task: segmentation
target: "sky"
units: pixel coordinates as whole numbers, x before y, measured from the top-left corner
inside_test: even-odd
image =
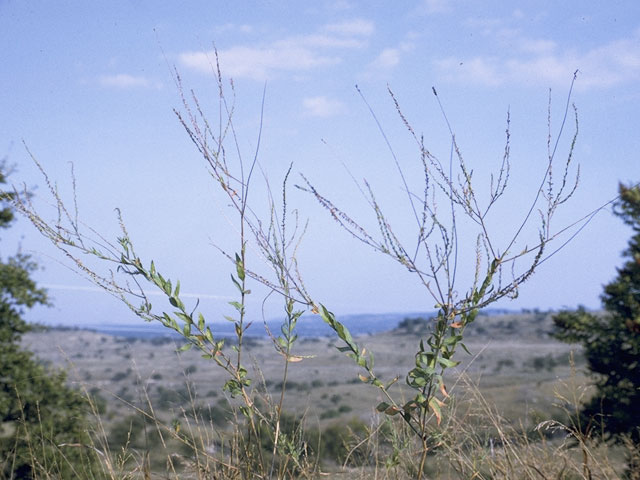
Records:
[[[557,232],[616,197],[618,182],[639,182],[640,120],[640,4],[636,1],[597,2],[433,0],[399,2],[333,0],[301,1],[203,1],[165,2],[138,0],[101,2],[0,0],[0,106],[0,153],[14,169],[10,181],[31,188],[44,215],[55,220],[44,181],[27,151],[27,147],[71,203],[71,164],[75,173],[79,217],[83,223],[112,240],[119,234],[115,208],[120,208],[139,255],[182,283],[182,289],[214,322],[221,319],[237,295],[229,277],[234,268],[214,246],[237,252],[237,224],[199,154],[172,110],[182,108],[176,73],[180,75],[183,92],[194,91],[212,123],[217,121],[218,91],[212,67],[216,48],[229,100],[235,95],[234,124],[244,161],[258,153],[260,175],[256,175],[252,206],[264,212],[266,177],[275,192],[292,163],[291,186],[302,183],[301,173],[354,219],[375,231],[375,218],[359,190],[363,178],[369,182],[399,236],[410,244],[415,223],[393,156],[404,171],[412,192],[422,189],[419,150],[395,109],[390,89],[409,123],[434,155],[448,163],[452,143],[446,120],[482,194],[502,162],[509,114],[511,167],[507,194],[489,219],[496,243],[506,245],[525,215],[546,170],[549,108],[552,140],[558,135],[574,72],[578,71],[570,102],[577,106],[579,131],[572,161],[580,164],[580,181],[575,195],[560,208],[551,228]],[[300,269],[311,295],[338,314],[431,311],[435,303],[423,286],[401,266],[350,237],[310,195],[292,187],[287,206],[309,222],[299,253]],[[500,309],[599,307],[602,286],[613,279],[630,232],[606,207],[562,249],[543,263],[514,300],[499,301]],[[72,271],[63,257],[24,219],[2,235],[0,254],[5,258],[20,249],[34,256],[42,268],[33,275],[50,292],[54,307],[31,310],[27,319],[51,324],[84,325],[138,322],[127,309]],[[468,290],[475,254],[476,234],[460,224],[458,292]],[[257,286],[248,303],[254,318],[279,316],[282,307]],[[556,154],[560,165],[566,160],[575,124],[571,112]],[[536,213],[518,247],[536,244]],[[549,251],[561,246],[576,231],[575,227],[557,240]],[[251,256],[255,270],[265,271],[257,256]]]

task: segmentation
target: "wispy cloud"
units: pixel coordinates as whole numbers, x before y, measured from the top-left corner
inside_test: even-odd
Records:
[[[344,104],[340,101],[323,96],[318,96],[314,97],[303,98],[303,106],[307,115],[318,117],[328,117],[343,113],[346,109]]]
[[[269,46],[261,47],[238,46],[218,51],[220,62],[226,74],[232,77],[243,77],[258,80],[264,80],[272,76],[273,72],[300,71],[307,70],[321,66],[336,64],[341,60],[337,57],[328,56],[319,54],[308,47],[299,46],[292,43],[287,44],[280,43]],[[180,55],[180,60],[183,65],[203,73],[212,73],[212,66],[215,62],[212,52],[188,52]]]
[[[353,35],[366,37],[372,35],[375,29],[374,23],[370,21],[362,19],[356,19],[354,20],[341,22],[326,25],[323,30],[333,33],[350,36]]]
[[[100,76],[98,79],[99,84],[104,87],[108,87],[124,89],[135,88],[145,88],[155,86],[148,79],[142,76],[137,76],[121,73],[123,74],[107,75]]]
[[[88,292],[105,293],[105,290],[99,287],[93,286],[68,285],[58,284],[43,284],[42,287],[49,290],[54,290],[78,292]],[[201,299],[224,300],[232,300],[232,297],[202,293],[180,293],[181,298],[196,298]],[[144,293],[148,296],[165,296],[164,293],[157,291],[153,291]]]
[[[376,58],[370,63],[369,67],[376,70],[386,70],[391,69],[400,64],[403,53],[413,50],[414,44],[410,42],[404,42],[397,47],[384,48]]]
[[[379,68],[386,69],[394,67],[400,63],[400,50],[396,48],[385,48],[372,63],[373,68]]]
[[[346,0],[336,0],[332,2],[331,2],[327,5],[327,9],[333,11],[341,11],[350,10],[354,8],[354,5],[350,2]]]
[[[233,77],[243,77],[261,81],[283,73],[302,72],[318,68],[337,64],[342,61],[341,54],[344,50],[358,49],[366,46],[368,38],[374,31],[374,24],[366,20],[357,19],[348,21],[326,25],[316,32],[306,35],[290,36],[259,45],[238,45],[218,50],[220,62],[226,74]],[[186,67],[204,73],[211,73],[214,60],[214,52],[185,52],[179,55],[179,61]]]
[[[254,29],[251,25],[246,24],[226,23],[221,25],[214,27],[213,31],[218,35],[230,33],[238,33],[247,34],[252,33]]]
[[[417,8],[417,13],[429,14],[442,13],[446,13],[452,10],[451,0],[423,0]]]
[[[582,51],[578,49],[562,49],[552,41],[544,39],[532,39],[516,36],[512,40],[514,48],[511,55],[479,55],[468,58],[449,57],[436,60],[435,64],[443,79],[467,83],[471,82],[491,86],[500,86],[509,84],[553,86],[566,86],[576,68],[581,72],[576,88],[583,90],[614,87],[623,84],[640,80],[640,35],[637,34],[629,38],[620,39],[597,47]]]

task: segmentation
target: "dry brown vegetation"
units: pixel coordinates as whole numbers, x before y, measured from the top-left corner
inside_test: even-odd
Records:
[[[452,400],[444,411],[442,427],[432,432],[440,438],[427,460],[426,478],[448,479],[459,478],[618,478],[624,466],[624,449],[574,435],[572,422],[582,395],[587,395],[579,351],[572,355],[569,346],[549,339],[550,317],[544,313],[480,316],[468,349],[472,352],[450,376]],[[236,401],[221,392],[225,379],[217,369],[207,369],[194,352],[176,352],[178,344],[173,340],[158,337],[145,340],[117,337],[86,330],[52,330],[28,334],[23,342],[44,361],[72,369],[72,381],[91,396],[96,416],[95,448],[103,462],[106,455],[105,472],[109,478],[144,478],[145,472],[156,478],[244,478],[231,467],[225,469],[219,455],[225,449],[239,448],[244,435]],[[329,474],[333,478],[410,478],[417,467],[411,444],[415,442],[406,426],[362,405],[375,405],[376,389],[361,383],[355,367],[345,367],[333,339],[325,337],[301,339],[300,352],[308,356],[290,375],[284,411],[288,420],[297,419],[294,443],[301,449],[300,464],[287,472],[303,478]],[[407,370],[405,351],[419,339],[413,327],[357,338],[364,346],[375,349],[387,377]],[[263,380],[253,386],[256,397],[271,403],[281,387],[272,383],[281,369],[268,338],[251,338],[246,348],[253,366],[252,377]],[[341,442],[338,449],[319,445]]]

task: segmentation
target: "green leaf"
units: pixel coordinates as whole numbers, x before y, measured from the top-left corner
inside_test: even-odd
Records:
[[[244,266],[242,260],[238,254],[236,254],[236,269],[238,277],[241,281],[245,281],[245,273]]]
[[[233,275],[232,273],[231,276],[232,281],[241,294],[243,293],[243,289],[239,282],[236,279]]]
[[[187,343],[183,345],[177,350],[180,351],[182,351],[181,352],[190,350],[193,346],[193,344],[191,343]]]
[[[238,312],[242,313],[243,309],[243,305],[240,303],[236,301],[232,301],[228,303],[235,308]]]
[[[198,313],[198,328],[200,331],[204,331],[205,325],[205,320],[203,315],[201,314],[203,313]]]
[[[446,368],[454,367],[458,365],[460,362],[451,360],[443,357],[438,357],[437,362],[441,365]]]
[[[392,405],[386,402],[381,402],[376,406],[376,410],[379,412],[383,412]]]
[[[450,345],[455,344],[462,340],[463,337],[460,335],[453,335],[455,336],[451,336],[445,339],[444,344],[445,345]]]
[[[325,306],[321,304],[320,306],[321,308],[320,313],[322,320],[333,328],[335,322],[335,318],[334,314],[328,311]]]
[[[210,342],[213,342],[214,340],[213,335],[209,327],[207,325],[206,329],[205,336]]]
[[[423,377],[419,376],[421,377],[412,377],[412,379],[409,383],[409,385],[415,388],[419,388],[424,387],[427,383],[427,379]]]

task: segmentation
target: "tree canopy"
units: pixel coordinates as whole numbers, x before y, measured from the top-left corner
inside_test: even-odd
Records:
[[[80,394],[67,386],[64,372],[47,370],[31,353],[20,346],[21,336],[31,328],[23,318],[25,310],[37,305],[47,305],[48,300],[45,290],[37,286],[31,276],[37,265],[28,255],[18,253],[5,259],[0,259],[0,477],[27,479],[43,475],[53,475],[58,478],[81,478],[91,467],[92,462],[81,445],[87,445],[88,436],[86,427],[85,402]],[[12,194],[8,192],[0,192],[0,228],[9,228],[14,218],[13,211],[8,202]],[[0,184],[6,183],[5,168],[0,165]],[[77,445],[71,449],[65,445]]]
[[[614,211],[634,232],[623,255],[626,261],[617,270],[617,277],[605,287],[602,297],[605,314],[593,314],[580,307],[576,312],[563,311],[554,316],[555,337],[565,342],[583,344],[588,367],[595,379],[596,393],[583,407],[582,414],[587,425],[602,426],[607,437],[618,440],[628,434],[636,445],[640,445],[640,358],[640,189],[637,185],[632,187],[620,184],[620,196]]]

